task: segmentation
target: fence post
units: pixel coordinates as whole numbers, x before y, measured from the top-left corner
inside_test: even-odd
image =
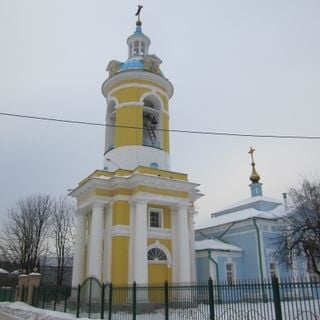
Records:
[[[77,307],[76,318],[79,318],[80,306],[80,295],[81,287],[79,283],[78,287],[77,298]]]
[[[58,288],[56,285],[55,289],[54,300],[54,308],[53,308],[55,312],[56,308],[57,298],[57,292]]]
[[[67,304],[67,299],[68,289],[66,286],[65,288],[64,303],[64,311],[66,314]]]
[[[280,294],[278,278],[276,277],[272,277],[272,286],[273,292],[274,304],[275,310],[276,320],[282,320],[282,312],[281,307]]]
[[[21,301],[24,302],[24,295],[25,289],[24,285],[22,285],[21,290]]]
[[[112,287],[112,283],[110,283],[109,286],[109,315],[108,319],[111,320],[112,316],[112,293],[113,289]]]
[[[104,308],[105,292],[105,286],[103,282],[102,284],[101,300],[101,313],[100,318],[103,319],[104,319]]]
[[[89,319],[91,315],[91,308],[92,292],[92,280],[94,279],[90,278],[89,281],[89,299],[88,314]]]
[[[18,282],[16,294],[16,301],[22,301],[24,302],[25,287],[28,287],[29,283],[29,277],[26,273],[26,269],[25,271],[24,269],[23,274],[22,274],[18,276]]]
[[[209,306],[210,316],[210,320],[214,320],[215,319],[214,304],[213,287],[213,282],[211,276],[208,281],[209,300]]]
[[[165,320],[168,320],[169,318],[169,300],[168,287],[168,283],[169,282],[165,281],[164,286],[165,302]]]
[[[134,280],[133,285],[133,320],[136,320],[136,283]]]
[[[34,306],[35,306],[35,297],[38,293],[38,289],[40,288],[35,288],[33,289],[32,300],[31,305]]]
[[[34,288],[38,287],[40,286],[41,278],[41,274],[37,272],[37,270],[35,267],[34,272],[33,272],[29,274],[28,290],[27,299],[27,303],[30,305],[32,305],[33,298],[33,294]]]
[[[45,288],[43,285],[42,290],[43,290],[42,293],[42,309],[44,309],[45,305]]]
[[[41,291],[39,286],[37,296],[37,300],[36,307],[39,307],[39,299],[40,293]]]

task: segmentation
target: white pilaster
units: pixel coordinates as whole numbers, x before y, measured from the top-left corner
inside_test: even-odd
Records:
[[[144,202],[136,202],[136,206],[135,215],[136,216],[135,223],[135,236],[134,247],[135,247],[133,260],[134,262],[134,280],[138,284],[148,284],[148,271],[147,248],[147,204]]]
[[[76,239],[74,253],[73,269],[72,278],[72,286],[77,286],[83,282],[84,280],[85,253],[86,231],[86,215],[78,213],[77,217],[76,232]]]
[[[103,219],[104,215],[104,205],[99,203],[100,204],[94,204],[92,210],[92,214],[90,235],[90,239],[89,250],[88,254],[89,258],[88,277],[96,277],[101,282],[102,268],[102,259],[103,229],[104,223]]]
[[[179,249],[178,253],[179,259],[179,283],[187,283],[191,282],[191,272],[190,263],[191,255],[190,251],[189,232],[188,209],[186,205],[179,206],[177,211],[178,229],[178,241]]]

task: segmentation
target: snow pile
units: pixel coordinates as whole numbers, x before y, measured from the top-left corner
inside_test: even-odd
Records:
[[[36,320],[73,320],[77,318],[73,315],[69,314],[55,311],[51,311],[35,308],[21,302],[17,302],[13,303],[4,302],[0,304],[0,319],[1,317],[1,312],[16,317],[16,318],[24,320],[24,319],[29,320],[31,319]],[[80,318],[83,320],[87,320],[89,318]]]

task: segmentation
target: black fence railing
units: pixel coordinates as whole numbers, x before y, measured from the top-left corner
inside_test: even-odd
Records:
[[[13,302],[15,301],[16,289],[15,287],[0,287],[0,302],[8,301],[9,302]]]
[[[71,313],[79,317],[87,317],[95,319],[137,320],[168,319],[172,320],[193,319],[228,320],[233,319],[246,320],[250,319],[283,320],[287,319],[308,320],[320,319],[320,282],[315,282],[299,280],[278,282],[276,278],[264,282],[256,281],[241,281],[230,284],[223,282],[214,284],[211,279],[207,283],[187,284],[167,284],[152,286],[141,286],[134,284],[130,286],[115,286],[111,284],[100,284],[95,278],[89,278],[80,286],[76,288],[66,287],[54,287],[42,286],[34,290],[32,304],[37,307]]]

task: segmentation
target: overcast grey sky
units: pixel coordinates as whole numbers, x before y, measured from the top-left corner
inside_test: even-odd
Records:
[[[126,39],[134,30],[136,4],[144,5],[142,14],[143,32],[151,38],[150,52],[158,55],[163,61],[162,70],[174,85],[175,92],[170,105],[170,128],[177,129],[265,134],[320,135],[319,121],[320,117],[320,0],[246,0],[156,1],[146,0],[138,2],[126,0],[111,1],[105,0],[0,0],[0,112],[5,112],[97,122],[103,122],[105,117],[105,101],[101,93],[101,84],[106,78],[106,64],[113,59],[124,61],[127,57]],[[252,144],[256,149],[256,167],[263,183],[264,195],[278,197],[300,181],[302,176],[319,175],[320,141],[260,139],[193,135],[171,133],[172,170],[188,173],[190,180],[201,184],[200,190],[206,195],[197,203],[200,220],[204,220],[213,211],[233,202],[249,197],[250,158],[247,152]],[[103,168],[104,128],[72,125],[4,117],[0,115],[0,218],[18,198],[35,193],[63,194],[96,169]]]

